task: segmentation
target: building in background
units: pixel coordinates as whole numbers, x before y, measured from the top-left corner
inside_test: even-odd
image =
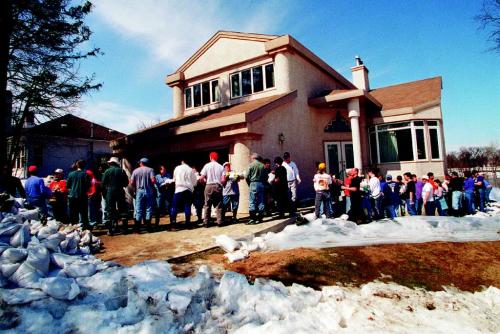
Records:
[[[72,164],[77,160],[81,159],[86,161],[89,167],[93,166],[112,154],[110,146],[110,141],[124,136],[124,134],[73,115],[68,114],[38,125],[33,125],[32,120],[28,120],[23,131],[20,153],[14,164],[13,173],[20,177],[26,177],[27,167],[31,165],[39,166],[39,176],[51,175],[56,168],[63,168],[67,174]]]
[[[201,167],[208,159],[208,151],[216,150],[222,160],[230,161],[235,170],[243,171],[250,162],[250,153],[255,152],[271,159],[288,150],[300,168],[302,181],[298,191],[304,197],[313,196],[312,179],[318,162],[326,161],[328,171],[342,178],[348,168],[357,167],[362,170],[369,166],[377,166],[383,173],[400,174],[409,171],[419,175],[432,171],[436,175],[445,175],[445,148],[441,107],[442,77],[437,77],[375,89],[370,88],[368,69],[358,56],[352,69],[352,81],[348,80],[296,40],[288,35],[279,36],[219,31],[194,54],[174,73],[167,76],[166,82],[173,90],[173,118],[145,130],[128,135],[112,142],[113,151],[129,161],[130,167],[142,156],[147,156],[155,162],[165,164],[172,169],[183,158],[196,167]],[[248,192],[245,184],[241,184],[241,210],[247,210]]]

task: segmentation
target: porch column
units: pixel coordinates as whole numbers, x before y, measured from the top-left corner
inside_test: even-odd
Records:
[[[235,141],[233,148],[233,153],[230,159],[230,162],[234,171],[243,174],[247,168],[250,163],[250,157],[251,153],[246,141]],[[245,180],[241,180],[239,183],[240,196],[238,213],[248,213],[249,197],[249,188]]]
[[[354,166],[360,170],[362,169],[361,143],[360,136],[359,120],[360,114],[360,110],[359,99],[355,98],[348,101],[348,113],[350,120],[352,136],[353,151],[354,157]]]
[[[173,118],[178,118],[183,116],[184,112],[183,94],[183,90],[180,84],[179,84],[172,87],[173,89]]]

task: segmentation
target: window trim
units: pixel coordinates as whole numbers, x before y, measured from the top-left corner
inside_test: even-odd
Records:
[[[377,151],[376,154],[376,161],[371,161],[374,164],[384,164],[413,162],[434,161],[442,161],[443,153],[442,145],[441,124],[440,120],[430,119],[432,120],[411,120],[409,125],[400,127],[389,128],[380,130],[379,127],[388,126],[400,123],[407,123],[408,121],[402,121],[391,123],[384,123],[371,126],[368,130],[368,135],[370,151],[370,160],[372,156],[371,134],[374,133],[376,142],[375,146]],[[413,160],[403,161],[380,162],[380,155],[379,134],[380,132],[404,130],[406,129],[410,129],[411,133]],[[416,131],[420,129],[423,130],[424,138],[424,142],[425,158],[419,159],[418,156],[418,149]],[[430,129],[435,129],[437,132],[437,140],[438,144],[439,158],[432,158],[432,150],[430,136]],[[435,125],[428,125],[429,121],[438,123]],[[423,125],[415,125],[415,122],[423,122]]]
[[[206,106],[217,103],[220,103],[221,95],[220,91],[219,78],[215,78],[217,79],[208,80],[201,82],[196,83],[189,86],[184,89],[183,100],[184,98],[184,109],[186,110],[190,110],[203,107]],[[202,85],[208,82],[209,86],[209,103],[207,104],[203,104],[203,92]],[[199,85],[200,87],[200,95],[201,103],[200,105],[195,107],[194,104],[194,86],[196,86]],[[214,100],[214,98],[212,92],[212,84],[213,82],[217,82],[218,87],[219,91],[219,101]],[[191,107],[188,108],[186,102],[186,93],[187,89],[191,91]]]
[[[262,93],[275,88],[275,80],[273,80],[273,87],[267,87],[267,75],[265,69],[265,67],[269,65],[273,65],[273,74],[274,72],[274,62],[269,63],[265,63],[260,65],[248,67],[235,72],[229,74],[230,90],[230,99],[235,99],[252,95]],[[259,66],[262,70],[262,78],[263,90],[256,92],[254,91],[253,70],[255,68],[259,68]],[[242,79],[242,72],[249,70],[250,72],[251,90],[251,94],[243,94]],[[240,94],[236,96],[233,94],[232,79],[233,76],[238,76],[238,81],[240,90]]]
[[[426,120],[427,132],[429,134],[429,138],[428,140],[430,152],[429,160],[434,161],[439,161],[443,160],[442,144],[441,131],[440,121],[438,120],[428,120],[431,121],[435,121],[438,123],[435,125],[428,125],[427,121]],[[437,135],[437,140],[439,157],[437,158],[433,158],[432,155],[432,144],[430,136],[430,130],[432,129],[436,129]]]

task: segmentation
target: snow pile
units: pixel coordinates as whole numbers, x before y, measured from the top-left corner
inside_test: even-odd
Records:
[[[346,246],[360,246],[380,244],[403,243],[418,243],[436,241],[462,242],[467,241],[493,241],[500,240],[500,203],[493,203],[487,213],[479,212],[475,215],[457,218],[453,217],[406,216],[397,218],[393,220],[385,219],[363,225],[359,225],[343,219],[314,219],[314,213],[303,216],[310,222],[304,225],[289,225],[279,233],[270,232],[261,237],[257,237],[245,242],[232,241],[239,244],[239,250],[234,251],[224,248],[227,252],[226,257],[232,262],[246,258],[244,254],[257,250],[280,250],[297,248],[301,247],[322,248]],[[228,237],[224,235],[225,243],[229,244]]]
[[[191,278],[181,278],[173,276],[169,264],[163,261],[150,261],[126,268],[113,267],[100,272],[91,277],[76,279],[81,290],[79,297],[71,301],[60,300],[37,293],[30,293],[30,302],[20,305],[7,305],[4,309],[18,325],[9,329],[6,333],[180,333],[184,332],[201,333],[330,333],[342,329],[352,332],[392,332],[397,333],[422,332],[443,332],[493,333],[500,331],[500,290],[492,287],[478,293],[466,293],[453,289],[437,292],[410,289],[399,285],[373,282],[359,288],[330,286],[318,291],[297,284],[287,287],[279,282],[257,279],[251,285],[244,276],[227,271],[219,282],[214,280],[206,266],[200,267],[198,274]]]

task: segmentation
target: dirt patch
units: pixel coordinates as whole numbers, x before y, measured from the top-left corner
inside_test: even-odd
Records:
[[[441,290],[443,286],[453,285],[462,290],[477,291],[483,286],[493,286],[500,287],[500,242],[472,242],[464,243],[434,242],[432,243],[384,245],[360,247],[349,247],[322,249],[306,249],[302,248],[270,253],[252,253],[248,259],[231,264],[226,263],[224,268],[244,274],[251,279],[263,277],[281,281],[286,284],[297,283],[316,288],[328,285],[358,285],[378,279],[382,281],[390,281],[410,287],[420,287],[430,290]]]

